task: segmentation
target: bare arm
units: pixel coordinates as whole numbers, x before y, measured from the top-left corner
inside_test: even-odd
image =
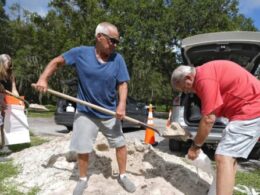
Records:
[[[120,84],[118,88],[119,96],[119,101],[116,111],[116,118],[120,119],[121,121],[124,117],[126,112],[126,102],[127,98],[128,88],[127,82],[124,82]]]
[[[58,56],[49,62],[49,64],[48,64],[43,72],[40,76],[36,84],[36,89],[41,92],[46,92],[46,91],[48,87],[48,82],[49,78],[53,75],[53,73],[57,71],[57,69],[65,64],[65,61],[63,57],[62,56]]]
[[[19,96],[19,94],[16,87],[16,81],[14,76],[12,76],[12,91],[11,92],[17,96]]]
[[[202,116],[201,120],[200,121],[197,133],[194,139],[194,143],[199,146],[202,146],[211,130],[215,122],[216,118],[217,117],[213,114],[209,114],[209,115]],[[200,148],[195,146],[196,145],[192,145],[189,150],[188,153],[188,157],[193,160],[197,157],[198,153],[198,152]]]

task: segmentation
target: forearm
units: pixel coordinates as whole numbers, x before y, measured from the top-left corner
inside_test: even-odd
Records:
[[[13,75],[12,80],[12,91],[11,92],[17,96],[19,96],[18,89],[17,91],[15,78]]]
[[[194,143],[197,145],[203,145],[205,141],[215,122],[216,118],[217,117],[213,114],[208,114],[210,115],[202,116],[202,117],[200,121],[197,133],[194,139]]]
[[[127,82],[123,82],[125,83],[121,83],[118,88],[119,97],[119,101],[118,106],[119,106],[125,109],[126,107],[126,102],[128,91],[128,87]]]

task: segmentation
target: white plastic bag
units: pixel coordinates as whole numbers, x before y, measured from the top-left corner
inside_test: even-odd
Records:
[[[8,145],[18,144],[23,143],[29,143],[30,141],[29,127],[28,124],[27,117],[24,112],[24,106],[18,105],[7,105],[7,109],[5,110],[4,127],[5,144]]]
[[[215,173],[211,163],[211,161],[207,155],[201,150],[200,151],[198,157],[196,159],[192,160],[188,158],[188,155],[185,155],[185,158],[189,160],[189,162],[197,168],[200,169],[208,174],[213,176],[213,180],[209,189],[208,194],[209,195],[216,195],[216,182]]]
[[[200,169],[209,174],[212,174],[213,173],[213,169],[211,163],[211,161],[207,155],[201,150],[200,151],[198,157],[196,159],[192,160],[188,158],[188,155],[185,155],[185,158],[189,160],[191,163],[193,165]]]

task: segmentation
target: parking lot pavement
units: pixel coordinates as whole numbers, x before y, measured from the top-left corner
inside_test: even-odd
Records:
[[[31,118],[29,117],[28,119],[29,127],[32,132],[37,135],[58,135],[62,134],[67,133],[69,132],[65,126],[55,124],[54,117],[45,118],[35,117]],[[126,128],[128,129],[124,129],[125,135],[127,138],[131,138],[144,139],[145,133],[145,129],[143,128],[139,129],[133,128]],[[154,118],[154,126],[158,128],[163,130],[166,124],[166,120],[162,119]],[[163,139],[155,133],[155,139],[159,141]]]
[[[63,126],[55,124],[54,119],[54,117],[44,118],[38,117],[34,117],[32,118],[28,117],[28,122],[30,131],[36,135],[45,135],[56,136],[60,136],[64,134],[64,133],[68,133],[68,131],[65,126]]]

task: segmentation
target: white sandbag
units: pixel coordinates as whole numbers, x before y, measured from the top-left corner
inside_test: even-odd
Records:
[[[213,180],[210,186],[208,193],[208,195],[216,195],[216,178],[215,173],[213,176]]]
[[[201,150],[200,151],[198,157],[196,159],[192,160],[188,158],[188,155],[185,155],[185,158],[189,160],[190,163],[200,169],[209,174],[212,174],[214,172],[211,164],[211,161],[207,155]]]
[[[25,114],[24,106],[20,105],[15,105],[9,104],[11,105],[7,105],[7,109],[5,111],[4,126],[4,130],[5,144],[8,145],[18,144],[25,143],[30,143],[29,125],[28,124],[27,117]]]
[[[188,155],[185,155],[185,158],[189,160],[189,162],[197,168],[202,170],[210,175],[212,175],[213,179],[208,192],[208,195],[216,195],[216,181],[215,172],[212,166],[211,161],[207,155],[201,150],[200,151],[198,157],[196,159],[192,160],[188,158]]]

